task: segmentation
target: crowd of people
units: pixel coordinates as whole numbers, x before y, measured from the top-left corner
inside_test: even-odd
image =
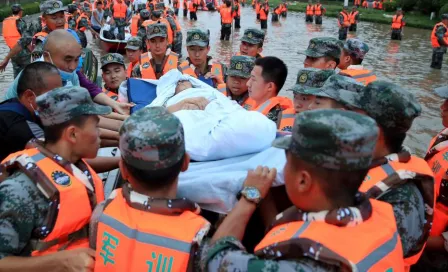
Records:
[[[448,85],[433,90],[441,101],[441,121],[445,128],[430,142],[424,159],[416,156],[402,144],[415,119],[421,114],[422,108],[413,94],[396,84],[380,80],[362,65],[370,46],[360,39],[312,38],[306,50],[299,52],[306,57],[293,87],[284,88],[289,69],[279,57],[262,56],[266,32],[255,28],[245,28],[238,52],[226,66],[210,57],[210,32],[206,29],[193,28],[186,30],[186,58],[181,60],[182,34],[177,17],[180,1],[172,1],[173,10],[161,3],[135,4],[134,14],[129,14],[128,3],[118,0],[111,3],[99,0],[93,4],[87,1],[70,5],[67,12],[60,1],[48,0],[41,5],[42,16],[38,24],[26,25],[19,5],[12,5],[13,16],[4,21],[8,29],[4,37],[11,50],[0,66],[3,71],[9,60],[13,61],[14,76],[0,110],[0,271],[384,271],[446,271],[448,267],[447,165]],[[281,186],[272,188],[278,169],[259,166],[249,171],[240,189],[235,206],[225,216],[201,209],[200,205],[178,195],[179,175],[188,171],[192,162],[186,149],[184,127],[175,113],[205,110],[211,101],[203,97],[188,98],[169,106],[145,107],[130,114],[134,102],[130,96],[123,99],[120,89],[128,79],[160,79],[174,69],[212,87],[246,110],[259,112],[276,125],[278,136],[271,146],[284,151],[286,157]],[[108,13],[119,29],[130,24],[132,37],[126,44],[127,67],[122,54],[108,53],[100,57],[104,86],[99,87],[86,78],[81,69],[83,40],[82,29],[97,33],[104,23]],[[221,40],[228,39],[230,24],[236,23],[241,7],[235,2],[218,7],[222,21]],[[119,169],[125,184],[106,196],[102,181],[97,174]],[[444,15],[433,31],[434,43],[446,50],[446,31],[439,35],[447,25],[448,15]],[[306,21],[321,23],[325,10],[319,3],[307,6]],[[120,157],[97,157],[99,147],[119,147]],[[176,94],[193,86],[188,81],[180,80],[175,87]],[[260,21],[266,20],[262,3],[254,2]],[[274,14],[286,16],[287,6],[282,3]],[[343,28],[351,27],[344,22],[358,17],[341,15]],[[284,89],[292,92],[293,100],[278,94]],[[28,63],[36,49],[39,54],[37,61]],[[192,0],[193,8],[202,3]]]

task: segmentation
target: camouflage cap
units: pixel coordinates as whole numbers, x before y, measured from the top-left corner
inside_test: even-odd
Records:
[[[80,9],[84,12],[91,12],[91,11],[90,7],[86,6],[84,6]]]
[[[142,41],[140,37],[131,37],[127,42],[125,49],[136,50],[140,50],[142,46]]]
[[[366,86],[361,93],[357,102],[364,111],[377,122],[379,126],[385,130],[389,130],[391,129],[396,132],[407,132],[410,128],[414,119],[421,114],[421,106],[415,98],[414,95],[395,84],[384,81],[374,81]]]
[[[145,8],[146,9],[142,9],[140,12],[140,15],[141,19],[149,19],[150,17],[150,12]]]
[[[76,4],[68,4],[67,7],[67,11],[70,13],[74,13],[77,9],[78,11],[78,8]]]
[[[117,53],[109,53],[107,54],[102,56],[100,60],[101,64],[101,69],[102,69],[107,65],[113,63],[115,63],[120,64],[124,66],[124,59],[122,55]]]
[[[195,28],[196,29],[191,29],[187,31],[186,46],[196,46],[205,47],[209,45],[209,37],[210,33],[209,30],[205,31]]]
[[[306,51],[299,51],[299,54],[303,54],[309,57],[315,58],[326,57],[332,57],[339,60],[343,44],[342,42],[335,38],[329,37],[317,37],[319,38],[314,38],[309,41],[309,45]]]
[[[165,169],[176,164],[184,157],[185,153],[184,131],[180,120],[174,115],[170,113],[163,107],[147,107],[138,111],[125,120],[120,130],[120,136],[119,145],[123,160],[128,164],[138,169],[147,170],[156,170]]]
[[[343,49],[347,51],[349,54],[354,56],[359,59],[364,59],[365,55],[369,52],[369,46],[365,43],[359,39],[355,38],[349,38],[345,43]]]
[[[296,157],[316,166],[328,169],[349,171],[367,169],[369,168],[378,136],[378,129],[373,119],[369,117],[355,112],[349,111],[330,109],[322,109],[318,110],[306,111],[297,115],[293,126],[292,136],[279,138],[273,142],[273,146],[287,150]]]
[[[148,11],[148,13],[149,15],[149,11],[147,10],[146,9],[146,4],[142,3],[141,3],[137,5],[137,9],[140,11],[144,10]]]
[[[93,102],[89,92],[84,88],[77,86],[69,86],[65,87],[57,88],[51,91],[37,97],[36,101],[38,108],[39,116],[41,121],[44,126],[48,126],[57,125],[71,120],[74,118],[84,115],[106,115],[111,113],[111,107],[99,105]]]
[[[147,26],[147,38],[148,40],[153,38],[156,37],[162,37],[167,38],[167,27],[166,25],[159,22],[158,23]]]
[[[65,10],[61,1],[49,0],[44,2],[40,5],[40,11],[45,15],[51,15]]]
[[[153,16],[159,18],[161,17],[162,13],[162,11],[160,10],[154,10],[151,12],[151,16]]]
[[[20,4],[15,4],[11,6],[11,11],[14,12],[18,12],[22,10],[23,10]]]
[[[434,91],[439,97],[444,99],[448,99],[448,85],[446,86],[439,87],[434,89]]]
[[[322,87],[314,91],[312,94],[318,97],[325,97],[330,98],[341,104],[346,107],[351,108],[362,108],[358,103],[359,97],[365,86],[352,78],[340,75],[334,75],[328,78],[328,79]]]
[[[162,1],[161,3],[157,3],[155,6],[155,8],[159,10],[163,10],[165,7],[165,5]]]
[[[255,59],[254,57],[246,56],[233,56],[230,61],[230,66],[225,73],[229,76],[236,76],[244,78],[249,78],[252,70],[254,68],[255,64]]]
[[[244,31],[244,34],[241,40],[250,44],[262,44],[264,41],[265,37],[265,33],[262,31],[258,29],[253,28],[249,28]]]
[[[322,70],[314,68],[305,68],[300,70],[299,70],[296,83],[290,90],[294,93],[303,94],[310,94],[314,89],[322,87],[327,79],[331,76],[335,74],[335,70]]]

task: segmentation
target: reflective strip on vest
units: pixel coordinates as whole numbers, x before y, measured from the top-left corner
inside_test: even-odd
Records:
[[[259,107],[258,106],[258,110],[257,111],[261,113],[263,113],[264,109],[266,109],[271,103],[271,101],[269,100],[265,102]]]
[[[372,72],[368,72],[370,73],[363,74],[352,76],[350,76],[354,79],[357,79],[367,77],[368,77],[376,75]]]
[[[384,243],[367,256],[362,260],[355,265],[357,266],[359,271],[367,271],[374,265],[382,259],[393,251],[398,241],[398,234],[399,233],[395,232],[392,238]]]

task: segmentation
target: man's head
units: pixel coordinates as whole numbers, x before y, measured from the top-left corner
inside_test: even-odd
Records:
[[[345,11],[347,11],[348,7],[349,6],[343,6],[342,10]]]
[[[142,10],[146,10],[146,4],[141,4],[143,3],[137,5],[137,11],[139,14]]]
[[[448,128],[448,86],[445,86],[441,87],[434,89],[435,94],[444,100],[441,106],[440,107],[441,112],[440,114],[442,118],[442,123],[444,127]]]
[[[397,16],[398,15],[402,15],[403,13],[402,8],[398,7],[396,11]]]
[[[355,110],[359,110],[361,106],[357,103],[360,93],[364,90],[364,85],[358,82],[351,78],[340,75],[334,75],[328,78],[328,79],[322,87],[311,91],[311,92],[315,97],[314,101],[309,105],[309,110],[320,109],[327,109],[331,108],[334,109]]]
[[[153,10],[151,13],[151,20],[156,21],[157,21],[161,18],[162,12],[159,10]]]
[[[448,13],[444,14],[442,14],[441,18],[442,22],[446,25],[448,25]]]
[[[357,10],[357,6],[355,4],[352,8],[352,11],[356,11]]]
[[[151,54],[156,55],[163,55],[165,54],[168,47],[167,32],[167,27],[165,24],[159,23],[155,23],[157,24],[152,24],[147,27],[147,41],[146,41],[148,48],[151,48]]]
[[[138,62],[139,58],[142,53],[141,47],[142,49],[142,41],[140,37],[131,37],[127,42],[126,48],[125,46],[127,58],[129,59],[130,63],[134,63]]]
[[[22,17],[23,11],[23,10],[20,4],[15,4],[11,6],[11,10],[13,15],[17,16]]]
[[[335,38],[329,37],[318,37],[310,40],[308,48],[303,52],[299,52],[299,54],[304,54],[306,57],[304,63],[304,68],[314,68],[326,70],[327,69],[335,69],[339,63],[341,52],[342,42]]]
[[[240,96],[246,93],[248,89],[247,83],[251,75],[251,71],[253,70],[255,63],[255,58],[247,56],[233,56],[230,61],[230,65],[226,72],[227,76],[227,80],[226,84],[231,93],[236,96]]]
[[[342,49],[340,60],[338,67],[343,70],[348,68],[348,66],[353,65],[360,65],[362,62],[366,54],[368,53],[369,49],[368,45],[362,41],[356,38],[349,38],[345,43]]]
[[[309,105],[314,101],[315,97],[312,93],[312,90],[322,87],[327,79],[331,76],[335,74],[334,70],[323,70],[312,68],[306,68],[299,70],[296,83],[290,90],[293,91],[294,97],[294,107],[296,112],[299,113],[308,110]]]
[[[42,95],[38,96],[36,100],[40,119],[44,127],[44,132],[46,144],[58,144],[68,150],[70,149],[71,157],[79,159],[86,158],[95,158],[100,144],[98,123],[99,121],[98,115],[105,115],[111,113],[111,107],[98,105],[93,102],[87,90],[81,87],[70,86],[55,89]]]
[[[117,90],[122,82],[126,80],[127,75],[126,74],[126,70],[124,62],[124,59],[122,55],[117,53],[110,53],[101,57],[100,62],[101,60],[102,77],[106,88]]]
[[[27,65],[22,71],[20,77],[18,81],[17,90],[17,94],[19,99],[22,104],[30,110],[30,112],[34,112],[37,108],[36,97],[49,91],[56,88],[62,87],[62,81],[60,76],[57,67],[50,63],[46,62],[35,62]]]
[[[155,6],[155,9],[158,10],[159,10],[163,11],[165,8],[165,6],[163,2],[159,2],[161,3],[157,3]]]
[[[103,9],[103,2],[101,1],[97,1],[96,4],[96,9],[100,11]]]
[[[375,81],[366,86],[361,92],[357,103],[365,113],[376,121],[380,130],[379,144],[377,147],[377,153],[385,153],[378,149],[387,149],[388,154],[395,153],[400,151],[407,132],[410,129],[415,118],[419,116],[421,112],[421,107],[414,95],[395,84],[383,81]]]
[[[260,54],[263,50],[263,45],[265,36],[264,32],[258,29],[253,28],[249,28],[244,31],[244,34],[241,40],[240,51],[241,55],[245,55],[253,57],[257,57],[257,54]]]
[[[370,166],[372,159],[372,155],[378,135],[378,130],[373,119],[354,112],[329,109],[309,111],[298,114],[295,120],[291,137],[283,137],[274,141],[273,146],[286,150],[287,161],[284,170],[285,186],[289,197],[293,204],[300,209],[307,210],[319,209],[324,201],[332,205],[342,204],[353,200]]]
[[[268,57],[260,58],[255,61],[255,66],[251,72],[251,76],[247,83],[249,94],[249,96],[253,99],[258,103],[262,103],[270,98],[277,96],[284,84],[288,73],[287,67],[283,61],[276,57]]]
[[[152,107],[139,110],[125,121],[120,130],[120,138],[119,145],[122,158],[121,157],[120,167],[123,177],[129,181],[134,189],[139,189],[145,191],[158,191],[172,188],[172,186],[177,186],[177,179],[180,172],[188,170],[189,157],[185,150],[184,131],[180,120],[175,116],[162,107]]]
[[[65,21],[66,21],[64,12],[65,10],[61,1],[51,0],[50,0],[43,2],[40,6],[40,11],[42,12],[42,16],[47,28],[51,31],[58,29],[64,29],[65,25]]]
[[[191,29],[187,31],[187,35],[186,42],[187,50],[190,62],[197,67],[202,65],[206,63],[208,54],[210,50],[209,41],[209,37],[210,33],[208,30],[204,31],[200,29]]]
[[[44,53],[43,55],[46,62],[52,63],[59,69],[65,72],[71,73],[74,72],[78,65],[79,59],[82,53],[81,46],[71,34],[63,29],[53,31],[48,35],[43,48]]]
[[[186,80],[179,80],[176,85],[175,92],[175,94],[178,94],[184,90],[188,89],[193,87],[192,83],[190,81]]]
[[[78,8],[76,4],[68,4],[67,7],[67,12],[73,15],[74,14],[77,12]]]
[[[141,10],[139,14],[140,14],[140,20],[142,21],[149,20],[150,18],[150,12],[146,9],[142,9],[144,10]]]
[[[90,7],[88,7],[84,6],[81,10],[82,10],[82,13],[86,15],[87,15],[90,19],[91,15],[92,10],[91,12]]]

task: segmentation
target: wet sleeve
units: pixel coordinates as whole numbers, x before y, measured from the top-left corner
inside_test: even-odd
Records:
[[[23,173],[17,172],[0,184],[0,259],[9,256],[18,256],[29,255],[30,252],[25,253],[24,250],[31,238],[32,232],[36,227],[42,225],[43,219],[47,214],[48,204],[33,182]]]
[[[444,45],[446,46],[447,44],[444,39],[445,34],[446,32],[446,28],[442,26],[439,26],[436,30],[435,35],[437,38],[438,42],[440,45]]]
[[[96,84],[92,83],[89,79],[87,79],[83,73],[79,71],[77,71],[78,79],[79,77],[80,86],[87,89],[89,91],[90,95],[92,98],[93,99],[94,97],[102,92],[101,88],[99,88]]]
[[[18,42],[22,49],[24,49],[29,45],[31,44],[34,33],[33,31],[33,27],[31,24],[28,28],[27,23],[22,20],[18,20],[16,21],[17,25],[17,28],[20,34],[21,34],[21,38],[18,41]]]

